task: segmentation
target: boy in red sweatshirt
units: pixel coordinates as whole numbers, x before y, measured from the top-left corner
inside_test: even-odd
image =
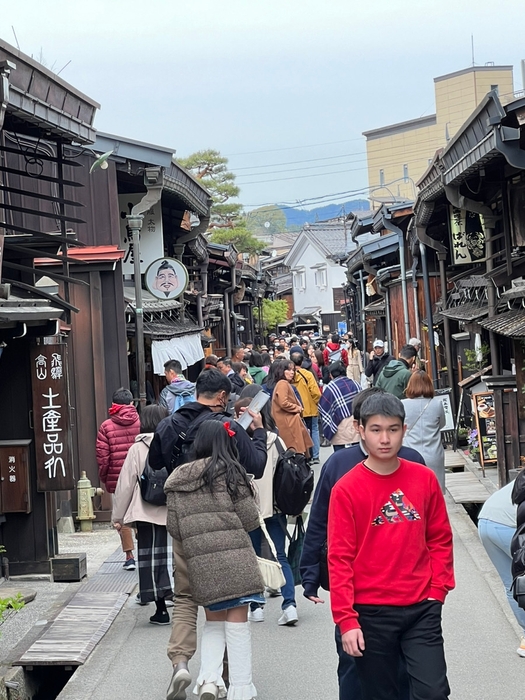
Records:
[[[371,395],[362,405],[359,431],[368,453],[368,458],[339,480],[333,490],[330,502],[328,528],[328,559],[331,588],[331,604],[334,621],[340,627],[344,651],[355,657],[364,700],[389,700],[399,695],[397,686],[400,654],[405,658],[413,700],[447,700],[450,692],[446,672],[441,624],[441,609],[447,593],[454,588],[452,533],[439,483],[433,472],[426,467],[397,457],[404,435],[404,408],[400,400],[389,394]]]

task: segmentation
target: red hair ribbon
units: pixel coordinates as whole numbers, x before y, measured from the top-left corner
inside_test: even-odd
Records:
[[[235,435],[235,431],[230,428],[231,423],[230,422],[226,422],[224,423],[223,424],[225,429],[228,434],[229,437],[234,437]]]

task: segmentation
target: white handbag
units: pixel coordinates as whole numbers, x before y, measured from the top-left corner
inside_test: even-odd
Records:
[[[273,542],[270,537],[263,519],[264,518],[260,517],[260,527],[266,538],[275,561],[267,559],[261,557],[257,557],[259,567],[265,586],[276,590],[285,585],[285,579],[281,565],[277,560],[277,553]]]

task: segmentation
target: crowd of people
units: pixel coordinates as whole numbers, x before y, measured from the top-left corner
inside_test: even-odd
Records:
[[[384,341],[376,339],[367,358],[353,338],[333,336],[326,342],[315,336],[296,337],[270,336],[268,344],[255,348],[251,342],[233,347],[230,357],[209,355],[195,383],[187,381],[177,360],[165,363],[166,385],[157,404],[146,406],[138,415],[131,392],[123,388],[115,392],[108,419],[100,428],[97,445],[100,478],[113,497],[112,521],[121,538],[126,570],[139,569],[138,604],[156,603],[151,624],[172,626],[167,652],[174,669],[166,700],[184,700],[192,679],[187,664],[197,650],[197,612],[203,606],[206,619],[200,642],[201,662],[193,693],[203,700],[251,700],[257,696],[252,677],[250,624],[265,621],[265,595],[282,596],[279,626],[294,627],[298,621],[295,576],[287,556],[287,514],[277,508],[274,475],[284,452],[292,450],[310,465],[319,463],[320,445],[332,446],[333,454],[323,465],[311,505],[301,557],[300,578],[305,597],[317,605],[323,602],[318,588],[330,589],[339,660],[338,675],[341,699],[372,700],[406,698],[441,700],[449,697],[441,631],[441,605],[453,584],[452,539],[444,502],[444,457],[440,434],[445,415],[419,355],[421,342],[412,338],[395,359],[386,351]],[[267,588],[259,566],[267,537],[284,576],[279,590]],[[147,473],[164,474],[165,504],[147,502],[141,487]],[[267,399],[260,411],[251,411],[250,404],[262,391]],[[248,411],[248,429],[236,421]],[[136,533],[138,558],[134,556],[133,529]]]

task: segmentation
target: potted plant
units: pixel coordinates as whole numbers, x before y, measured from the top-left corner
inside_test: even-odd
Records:
[[[479,462],[480,448],[479,438],[477,429],[468,429],[467,441],[468,447],[468,453],[470,458],[475,462]]]

